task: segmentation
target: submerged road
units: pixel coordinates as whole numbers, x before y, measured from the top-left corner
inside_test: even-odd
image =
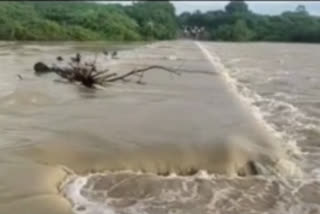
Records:
[[[0,80],[18,87],[0,98],[0,131],[3,144],[0,147],[0,213],[31,214],[71,214],[71,205],[59,192],[58,187],[67,175],[65,168],[77,174],[85,174],[92,171],[113,170],[131,170],[165,174],[174,172],[185,175],[200,170],[231,175],[240,174],[251,174],[247,167],[248,161],[255,161],[264,164],[272,164],[283,156],[272,135],[265,130],[264,124],[256,119],[247,105],[237,94],[234,88],[223,73],[224,69],[209,43],[186,41],[173,41],[156,43],[125,52],[119,60],[109,65],[110,69],[116,71],[129,70],[135,67],[150,65],[159,65],[178,68],[182,71],[182,76],[173,76],[163,71],[157,70],[148,72],[144,78],[145,86],[128,83],[110,85],[104,90],[93,92],[74,85],[58,84],[48,78],[42,79],[33,76],[31,70],[33,63],[41,59],[48,60],[53,59],[59,54],[66,55],[80,50],[84,47],[76,44],[51,46],[41,45],[22,45],[13,50],[9,46],[0,48],[1,52],[11,52],[0,56],[0,63],[7,71]],[[11,77],[22,72],[27,79],[19,83]]]

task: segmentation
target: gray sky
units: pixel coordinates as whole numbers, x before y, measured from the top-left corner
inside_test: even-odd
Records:
[[[316,15],[320,15],[320,2],[314,1],[249,1],[245,3],[247,3],[250,9],[254,12],[262,14],[268,14],[273,15],[283,13],[281,12],[289,10],[293,11],[299,4],[305,5],[310,14]],[[204,12],[209,10],[213,10],[224,9],[225,5],[229,3],[228,1],[171,1],[174,5],[178,14],[182,13],[183,11],[187,11],[192,12],[198,10]],[[113,3],[130,4],[132,1],[110,1],[102,3]]]
[[[246,2],[251,10],[257,13],[264,14],[269,14],[273,15],[282,13],[284,11],[289,10],[293,10],[300,4],[305,5],[307,10],[312,14],[316,15],[320,15],[320,2],[313,1],[250,1]],[[177,13],[179,14],[184,11],[189,11],[191,12],[196,10],[205,11],[211,10],[224,9],[225,5],[229,3],[228,1],[172,1],[176,8]]]

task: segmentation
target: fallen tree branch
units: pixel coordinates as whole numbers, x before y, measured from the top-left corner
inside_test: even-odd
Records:
[[[96,60],[92,63],[85,62],[83,65],[81,62],[81,55],[77,53],[76,56],[71,58],[71,62],[67,63],[70,67],[65,68],[59,67],[55,65],[51,67],[42,62],[39,62],[34,65],[34,70],[37,75],[40,75],[50,73],[50,72],[55,73],[62,78],[66,79],[71,82],[79,82],[83,85],[89,88],[95,88],[95,85],[102,85],[102,86],[106,83],[114,82],[119,81],[131,81],[126,78],[133,76],[139,76],[137,83],[141,84],[144,73],[150,70],[157,69],[164,70],[173,74],[180,75],[180,73],[173,69],[164,66],[156,65],[152,65],[144,68],[136,69],[120,75],[116,73],[109,73],[108,69],[101,71],[97,71]],[[61,61],[62,57],[58,57],[57,60]]]

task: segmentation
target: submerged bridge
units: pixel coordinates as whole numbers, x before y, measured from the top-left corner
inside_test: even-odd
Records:
[[[92,171],[113,170],[129,170],[156,173],[162,175],[174,172],[187,176],[198,170],[232,175],[237,174],[243,175],[254,173],[247,163],[258,162],[270,164],[276,161],[280,154],[274,138],[265,129],[263,122],[256,119],[250,108],[237,92],[217,54],[212,43],[187,41],[153,43],[127,52],[117,61],[109,65],[112,70],[129,70],[136,66],[159,65],[176,68],[182,72],[182,76],[171,76],[164,72],[156,70],[147,73],[144,80],[147,85],[139,85],[128,83],[111,85],[104,91],[87,91],[72,85],[57,84],[39,79],[29,81],[22,81],[16,91],[0,100],[2,106],[7,112],[0,121],[0,126],[6,130],[14,130],[22,136],[5,133],[0,137],[10,145],[18,146],[11,149],[1,149],[0,178],[0,213],[31,214],[71,214],[69,202],[59,192],[57,187],[67,175],[65,168],[75,173],[87,173]],[[37,51],[20,58],[20,63],[10,63],[15,57],[6,59],[6,69],[18,74],[22,67],[32,67],[29,63],[39,60],[35,57],[54,58],[59,54],[82,50],[83,46],[74,45],[59,47],[40,45]],[[19,53],[13,52],[13,56],[20,57]]]

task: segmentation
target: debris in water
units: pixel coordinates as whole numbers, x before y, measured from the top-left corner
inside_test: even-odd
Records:
[[[103,54],[107,56],[109,55],[109,52],[107,50],[103,50]]]
[[[63,58],[60,56],[59,55],[56,59],[58,60],[56,61],[63,61]]]
[[[75,57],[71,57],[71,61],[75,63],[80,63],[81,60],[81,56],[78,52]]]
[[[46,73],[51,72],[50,68],[45,64],[41,62],[37,62],[34,66],[34,70],[37,75],[43,74]]]
[[[113,51],[111,55],[112,59],[118,59],[117,55],[118,55],[117,51]]]
[[[69,67],[60,67],[56,65],[51,66],[51,67],[42,62],[37,62],[34,66],[34,70],[36,75],[46,74],[51,72],[55,73],[61,77],[68,80],[70,82],[79,82],[83,85],[89,88],[97,88],[98,85],[102,86],[106,83],[114,82],[119,81],[129,81],[128,78],[136,75],[139,79],[135,82],[143,85],[142,79],[145,72],[154,69],[159,69],[163,70],[179,75],[178,71],[163,66],[157,65],[153,65],[143,68],[138,69],[134,69],[124,74],[112,73],[107,69],[106,70],[98,71],[96,67],[96,61],[92,63],[90,62],[86,62],[82,63],[81,56],[78,52],[75,57],[71,57],[71,61],[72,62],[68,63]],[[116,51],[112,53],[113,58],[114,57],[118,56]],[[62,57],[57,57],[57,59],[59,62]]]
[[[18,80],[23,80],[23,79],[22,75],[18,74],[17,77],[20,79]]]

